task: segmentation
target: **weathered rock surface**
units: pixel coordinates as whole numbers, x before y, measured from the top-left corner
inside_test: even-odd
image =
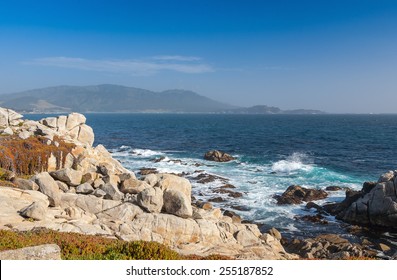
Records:
[[[156,187],[152,188],[149,188],[145,189],[138,194],[137,199],[138,204],[146,210],[151,213],[159,213],[161,210],[163,206],[164,201],[163,198],[163,192],[160,188]]]
[[[59,206],[60,202],[60,191],[58,186],[54,179],[52,178],[48,172],[43,172],[32,177],[32,179],[39,187],[40,192],[48,196],[50,204],[50,206]]]
[[[189,199],[185,194],[180,191],[171,189],[165,189],[163,198],[164,204],[163,206],[166,213],[173,214],[180,217],[187,218],[192,216],[193,212],[190,200],[190,196]]]
[[[69,168],[65,168],[55,171],[51,172],[50,175],[55,179],[64,182],[69,185],[73,186],[77,186],[81,184],[82,176],[83,176],[82,172],[74,170],[75,169]]]
[[[117,187],[111,184],[107,183],[99,188],[107,194],[103,197],[106,199],[117,200],[122,200],[124,196],[123,193],[120,192]]]
[[[297,254],[304,258],[311,259],[317,259],[340,260],[347,259],[355,257],[373,257],[377,255],[377,252],[365,245],[363,245],[352,243],[338,235],[334,234],[324,234],[316,237],[303,240],[295,239],[284,244],[287,251],[293,253]]]
[[[213,150],[206,153],[205,152],[204,159],[211,161],[222,162],[227,162],[235,159],[234,157],[224,152],[216,150]]]
[[[13,250],[9,250],[0,252],[0,259],[3,260],[61,260],[61,250],[59,246],[55,244],[46,244],[37,246],[29,247]]]
[[[346,199],[340,203],[325,207],[325,209],[332,213],[337,215],[338,218],[350,223],[378,227],[384,227],[396,230],[397,228],[397,171],[389,171],[381,176],[376,184],[372,183],[365,183],[362,190],[358,192],[346,192]]]
[[[19,124],[22,120],[21,120],[23,116],[20,114],[12,110],[4,108],[0,108],[0,127],[4,127],[15,126]]]
[[[310,201],[323,199],[327,197],[328,195],[325,191],[321,190],[313,189],[308,189],[297,185],[293,185],[288,187],[286,191],[280,196],[276,196],[277,204],[281,205],[284,204],[299,204],[303,202],[303,201],[308,202]]]
[[[35,201],[30,205],[22,209],[21,208],[20,214],[25,217],[30,218],[37,220],[44,220],[46,217],[46,209],[48,206],[45,202],[39,201]]]
[[[82,184],[76,187],[76,193],[81,194],[90,194],[94,192],[94,188],[88,183],[83,183],[85,184]]]
[[[122,193],[137,194],[144,190],[144,189],[152,187],[144,181],[138,180],[134,178],[128,178],[121,183],[120,190]]]
[[[39,187],[34,181],[20,178],[13,178],[12,182],[19,188],[21,189],[28,190],[35,190],[35,191],[39,190]]]

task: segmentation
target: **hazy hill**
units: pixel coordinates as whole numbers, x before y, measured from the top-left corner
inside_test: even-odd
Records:
[[[0,95],[0,106],[10,108],[22,112],[59,112],[66,111],[89,112],[215,112],[232,109],[237,107],[216,101],[198,94],[191,91],[179,90],[169,90],[161,92],[155,92],[137,88],[114,85],[99,85],[97,86],[61,86],[38,89],[4,95]]]
[[[143,89],[116,85],[99,85],[95,86],[60,86],[37,89],[16,93],[0,95],[0,106],[12,109],[21,112],[36,112],[40,113],[61,112],[144,112],[175,112],[220,113],[243,114],[319,114],[324,112],[314,110],[290,110],[284,111],[279,108],[263,105],[259,105],[247,108],[234,106],[222,103],[200,95],[194,92],[185,90],[169,90],[161,92],[155,92]]]

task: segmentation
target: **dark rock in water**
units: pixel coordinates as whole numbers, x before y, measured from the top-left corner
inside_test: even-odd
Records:
[[[231,189],[237,188],[233,185],[229,184],[224,184],[226,185],[223,185],[219,188],[233,188]]]
[[[342,187],[336,186],[329,186],[324,189],[327,191],[338,191],[342,190]]]
[[[230,205],[229,207],[235,210],[242,211],[250,211],[250,208],[246,206],[238,205]]]
[[[207,201],[212,202],[219,202],[217,203],[221,202],[223,202],[227,201],[223,198],[221,197],[214,197],[216,198],[212,198]]]
[[[139,172],[139,174],[143,175],[154,174],[158,173],[157,169],[155,168],[141,168]]]
[[[299,216],[293,217],[298,220],[306,221],[314,223],[322,224],[324,225],[328,224],[328,221],[324,220],[324,216],[321,215],[321,214],[318,214],[314,215],[306,215],[301,217]]]
[[[153,159],[152,161],[155,163],[157,163],[163,161],[165,158],[165,156],[161,156],[161,157]]]
[[[216,150],[213,150],[208,152],[204,155],[204,159],[211,161],[222,162],[227,162],[235,159],[234,157],[224,152]]]
[[[354,202],[359,198],[363,195],[362,194],[361,191],[357,191],[349,190],[347,191],[346,192],[346,197],[342,202],[338,203],[331,203],[323,205],[324,210],[332,215],[343,215],[344,211]]]
[[[205,184],[208,183],[213,182],[217,180],[219,180],[225,183],[228,181],[227,179],[222,177],[210,174],[204,173],[202,173],[192,179],[197,180],[197,183]]]
[[[333,215],[337,216],[337,218],[342,219],[351,205],[368,193],[375,187],[377,183],[375,182],[365,182],[361,191],[356,191],[348,189],[346,191],[346,195],[344,200],[338,203],[332,203],[323,205],[323,209],[327,212]]]
[[[243,194],[239,192],[235,192],[228,189],[222,188],[217,188],[212,191],[215,193],[224,194],[228,194],[229,197],[238,198],[242,196]]]
[[[305,207],[308,209],[315,209],[320,212],[323,212],[324,211],[322,207],[317,204],[313,202],[308,202]]]
[[[275,196],[276,200],[277,200],[277,204],[281,205],[286,204],[299,204],[303,202],[303,201],[308,202],[310,201],[323,199],[327,197],[328,195],[325,191],[321,190],[312,189],[308,189],[297,185],[292,185],[280,196]]]
[[[283,239],[283,244],[286,251],[290,253],[295,253],[304,258],[313,259],[325,259],[329,260],[338,259],[347,259],[361,257],[376,257],[377,252],[365,246],[358,244],[352,243],[338,235],[334,234],[324,234],[316,237],[302,240],[296,239],[289,241]]]

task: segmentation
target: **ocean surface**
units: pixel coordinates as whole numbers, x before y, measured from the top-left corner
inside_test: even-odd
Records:
[[[314,210],[306,210],[304,205],[278,206],[273,195],[283,193],[289,185],[297,184],[305,187],[322,189],[328,186],[339,186],[360,190],[364,181],[376,181],[381,174],[389,170],[397,170],[397,115],[255,115],[147,114],[87,114],[87,124],[93,127],[95,134],[95,144],[102,144],[129,169],[137,173],[140,168],[155,168],[161,172],[185,173],[192,183],[194,197],[205,201],[215,197],[223,197],[226,201],[214,204],[218,207],[235,211],[244,219],[260,224],[263,231],[273,226],[277,228],[287,237],[307,237],[322,233],[335,232],[348,235],[344,224],[330,216],[325,217],[329,224],[324,225],[300,221],[295,217],[315,214]],[[227,183],[234,185],[237,191],[244,195],[239,198],[232,198],[224,194],[213,193],[214,189],[226,183],[221,179],[205,184],[200,184],[194,178],[203,173],[215,175],[227,179]],[[213,149],[222,150],[236,157],[235,161],[224,163],[209,162],[203,159],[204,153]],[[344,191],[331,192],[328,198],[317,203],[321,204],[332,201],[340,201],[345,197]],[[31,119],[39,119],[49,115],[26,115]]]

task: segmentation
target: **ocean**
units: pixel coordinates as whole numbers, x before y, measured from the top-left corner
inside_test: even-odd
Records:
[[[183,173],[192,182],[194,198],[205,201],[222,196],[223,202],[213,202],[214,206],[234,211],[244,219],[259,224],[263,231],[275,226],[285,237],[309,237],[324,233],[333,232],[348,236],[343,223],[330,216],[324,217],[328,224],[318,224],[296,219],[297,216],[314,215],[314,210],[308,210],[302,205],[281,206],[276,204],[275,195],[283,193],[290,185],[300,185],[304,187],[323,189],[328,186],[337,186],[360,190],[364,181],[376,181],[383,172],[397,169],[397,115],[248,115],[204,114],[86,114],[88,124],[95,130],[95,145],[102,144],[112,152],[114,157],[121,161],[124,166],[138,174],[140,168],[155,168],[160,172]],[[235,161],[224,163],[209,162],[203,159],[205,152],[214,149],[222,150],[236,157]],[[243,196],[234,198],[227,195],[213,192],[226,182],[236,187],[233,191],[240,192]],[[330,193],[329,197],[316,203],[320,204],[342,200],[346,194],[344,190]],[[198,183],[195,178],[201,174],[209,174],[219,176],[218,180],[205,184]],[[26,115],[31,119],[39,119],[49,115]],[[388,232],[384,237],[390,239]]]

